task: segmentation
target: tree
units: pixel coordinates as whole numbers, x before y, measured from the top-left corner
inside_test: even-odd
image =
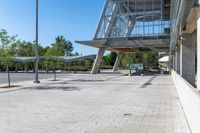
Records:
[[[66,40],[63,36],[59,36],[55,38],[55,43],[52,44],[50,48],[48,48],[46,54],[44,55],[48,57],[46,58],[50,57],[48,58],[55,58],[59,56],[67,56],[72,55],[73,47],[72,43],[70,41],[66,41]],[[54,76],[54,80],[56,80],[56,67],[60,67],[64,65],[62,64],[64,63],[57,61],[56,62],[49,59],[46,61],[49,62],[50,66],[53,66]]]
[[[154,67],[158,66],[158,62],[157,58],[158,60],[157,56],[158,58],[158,53],[151,51],[147,52],[139,53],[124,53],[121,60],[121,63],[124,68],[128,68],[130,64],[135,63],[142,63],[147,67]]]
[[[112,51],[109,55],[109,61],[111,66],[114,66],[117,56],[117,53],[113,52]]]
[[[6,30],[2,29],[1,31],[0,29],[0,41],[2,42],[0,42],[2,46],[1,47],[1,54],[0,52],[1,60],[2,60],[1,63],[2,64],[6,66],[6,68],[8,75],[8,86],[11,87],[10,80],[10,75],[9,68],[12,62],[12,52],[11,47],[14,42],[15,42],[16,38],[16,36],[9,36]]]
[[[66,41],[66,39],[62,36],[58,36],[57,38],[56,36],[55,43],[52,44],[50,49],[48,49],[47,54],[47,55],[56,56],[67,56],[72,55],[73,47],[72,43],[70,41]]]
[[[117,58],[117,53],[113,52],[112,52],[106,56],[103,57],[103,59],[102,64],[105,65],[110,66],[114,66],[116,58]]]
[[[122,56],[121,63],[124,68],[129,68],[129,65],[135,63],[143,63],[143,53],[124,53]]]
[[[6,30],[0,30],[0,69],[1,69],[8,66],[6,65],[9,64],[10,68],[14,66],[12,65],[15,65],[16,68],[20,67],[24,69],[24,66],[29,69],[34,69],[34,62],[20,63],[15,62],[14,64],[12,61],[11,62],[12,57],[34,57],[35,55],[34,51],[35,47],[34,43],[21,40],[15,40],[17,39],[16,36],[9,36]],[[80,54],[76,52],[74,54],[73,51],[73,46],[71,42],[66,40],[63,36],[59,36],[55,38],[55,41],[51,46],[43,47],[41,44],[38,49],[39,51],[39,55],[42,56],[52,57],[63,56],[77,56]],[[50,66],[55,66],[52,68],[56,69],[56,67],[64,68],[64,63],[60,61],[58,61],[55,63],[51,61],[51,63],[52,62]],[[43,61],[43,60],[39,62],[39,65],[42,69],[46,67],[46,64],[50,62],[50,61]],[[8,60],[9,58],[9,62]]]
[[[144,60],[144,62],[145,66],[150,67],[158,66],[158,53],[154,52],[145,52],[143,56]]]

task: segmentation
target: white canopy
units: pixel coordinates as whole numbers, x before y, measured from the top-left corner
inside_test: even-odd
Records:
[[[169,56],[165,56],[161,58],[157,61],[162,62],[169,62]]]
[[[88,59],[91,59],[92,60],[96,58],[96,55],[89,55],[85,56],[69,56],[55,57],[51,56],[53,57],[46,57],[42,56],[44,57],[39,57],[40,60],[47,60],[58,61],[62,61],[66,63],[72,62],[75,61],[80,61]],[[33,62],[35,59],[35,57],[11,57],[11,61],[12,60],[16,62],[25,62],[23,63],[28,62]],[[6,58],[0,57],[0,60],[4,60]]]

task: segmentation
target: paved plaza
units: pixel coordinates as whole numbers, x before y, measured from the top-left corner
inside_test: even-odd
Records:
[[[16,82],[27,81],[32,80],[32,82],[35,78],[35,74],[33,73],[10,73],[11,77],[11,82]],[[54,78],[54,74],[52,73],[47,74],[43,73],[40,73],[39,76],[40,79],[52,79]],[[8,83],[7,82],[7,73],[0,73],[0,84]],[[63,73],[58,73],[57,76],[59,78],[64,77],[67,75]]]
[[[31,86],[31,82],[27,82],[26,87],[23,87],[16,90],[10,91],[4,89],[0,89],[0,133],[191,133],[177,93],[171,77],[162,75],[154,76],[131,76],[133,77],[118,75],[107,75],[103,74],[97,75],[78,74],[74,75],[73,74],[65,76],[66,78],[56,82],[45,81],[38,86]]]

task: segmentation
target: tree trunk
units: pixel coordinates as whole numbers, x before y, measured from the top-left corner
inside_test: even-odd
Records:
[[[46,70],[46,74],[48,74],[48,64],[47,63],[45,64]]]
[[[18,70],[18,66],[16,61],[15,66],[15,71],[17,74]]]
[[[8,79],[8,87],[11,87],[10,78],[9,65],[7,65],[7,69]]]
[[[54,81],[56,81],[56,68],[54,66]]]

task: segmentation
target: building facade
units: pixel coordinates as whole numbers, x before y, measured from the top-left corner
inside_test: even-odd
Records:
[[[182,77],[186,80],[192,85],[196,88],[200,88],[200,59],[199,55],[200,51],[199,48],[200,42],[199,38],[200,34],[199,33],[200,31],[198,30],[200,25],[198,25],[199,21],[199,17],[200,13],[199,8],[199,1],[197,0],[172,0],[171,3],[172,7],[171,8],[171,23],[170,52],[171,68]]]
[[[169,52],[170,36],[170,0],[105,0],[105,4],[102,12],[96,32],[92,41],[76,41],[79,43],[95,47],[99,49],[99,51],[92,70],[92,74],[97,73],[100,64],[102,60],[103,55],[106,50],[112,51],[118,53],[118,57],[115,64],[113,68],[114,72],[116,70],[119,64],[120,58],[120,52],[141,52],[148,51],[165,52]]]
[[[106,50],[112,51],[118,53],[118,57],[113,68],[114,72],[117,69],[121,58],[120,53],[125,52],[137,52],[152,51],[168,53],[170,57],[170,65],[171,69],[182,77],[193,86],[200,89],[200,56],[199,58],[200,49],[199,28],[198,23],[200,23],[199,16],[200,16],[199,9],[199,0],[105,0],[105,3],[93,40],[87,41],[76,41],[82,44],[87,45],[98,48],[99,50],[92,70],[92,74],[97,73],[105,51]]]
[[[76,41],[79,43],[95,47],[99,49],[92,71],[92,74],[97,73],[100,64],[105,50],[109,50],[118,53],[118,57],[113,68],[114,72],[117,69],[121,58],[120,53],[125,52],[137,52],[152,51],[161,52],[169,55],[169,63],[175,85],[181,101],[181,103],[191,129],[191,133],[200,133],[200,127],[199,125],[200,121],[200,71],[200,0],[105,0],[105,4],[99,22],[94,38],[89,41]]]

